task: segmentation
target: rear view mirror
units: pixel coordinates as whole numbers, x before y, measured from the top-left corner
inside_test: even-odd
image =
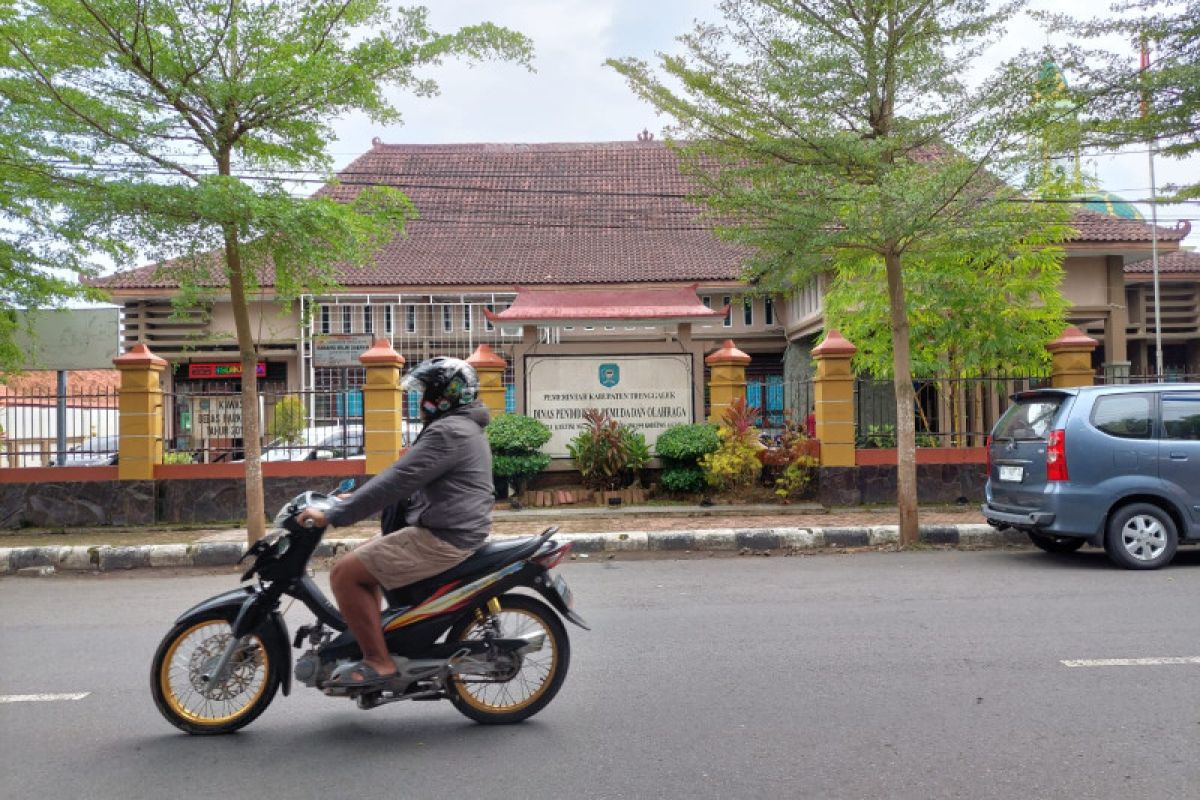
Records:
[[[335,494],[339,494],[351,492],[356,488],[357,482],[355,478],[346,478],[339,483],[335,492]]]

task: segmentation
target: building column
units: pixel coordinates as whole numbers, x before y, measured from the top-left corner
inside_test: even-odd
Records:
[[[361,354],[359,359],[367,371],[363,388],[363,407],[365,470],[368,475],[379,474],[397,459],[403,446],[403,419],[402,392],[399,385],[400,372],[405,362],[403,357],[394,350],[387,338],[377,338],[371,348]]]
[[[820,443],[820,462],[823,467],[851,467],[855,465],[855,441],[854,374],[851,365],[851,360],[857,348],[835,329],[830,329],[823,342],[810,352],[816,364],[814,387],[816,436]]]
[[[1128,382],[1131,367],[1127,344],[1127,328],[1129,324],[1129,314],[1124,269],[1124,257],[1119,255],[1106,256],[1107,292],[1109,312],[1105,320],[1104,343],[1105,362],[1103,366],[1107,382]]]
[[[146,344],[138,343],[127,352],[112,361],[120,373],[119,414],[118,477],[122,480],[153,480],[155,466],[163,461],[163,397],[161,377],[168,363],[151,352]]]
[[[1064,388],[1094,385],[1094,373],[1091,362],[1092,353],[1098,345],[1097,341],[1085,335],[1076,326],[1069,326],[1057,339],[1045,346],[1052,356],[1052,368],[1051,385],[1055,388]]]
[[[709,394],[710,410],[708,422],[720,423],[726,409],[732,405],[737,398],[746,399],[746,367],[752,360],[750,356],[737,348],[732,339],[727,339],[719,350],[715,351],[705,358],[705,362],[710,368]]]
[[[507,363],[504,358],[496,353],[489,344],[481,343],[466,361],[475,369],[479,380],[479,391],[478,398],[487,407],[493,418],[506,413],[506,399],[503,378]]]

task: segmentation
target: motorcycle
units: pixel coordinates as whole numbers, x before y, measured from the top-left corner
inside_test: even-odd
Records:
[[[191,734],[225,734],[243,728],[264,712],[279,690],[289,696],[293,680],[331,695],[351,699],[363,710],[403,700],[448,700],[465,716],[484,725],[522,722],[544,708],[560,690],[570,662],[570,641],[560,616],[587,630],[587,623],[573,611],[573,595],[562,576],[551,571],[570,553],[571,543],[552,540],[556,526],[536,536],[489,542],[462,563],[426,580],[386,592],[382,621],[386,644],[397,669],[394,680],[364,688],[327,687],[333,670],[363,655],[341,615],[312,579],[308,565],[326,529],[299,525],[295,517],[306,508],[328,509],[340,501],[334,496],[308,491],[292,499],[280,510],[268,535],[251,545],[240,561],[253,560],[240,581],[257,581],[204,600],[180,615],[157,649],[150,674],[155,706],[171,724]],[[285,596],[299,600],[317,618],[290,636],[279,605]],[[308,646],[292,667],[290,651]],[[339,486],[334,495],[353,489],[352,480]],[[531,590],[546,601],[513,589]]]

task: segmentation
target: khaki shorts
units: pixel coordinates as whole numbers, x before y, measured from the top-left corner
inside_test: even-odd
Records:
[[[450,569],[465,560],[474,551],[461,549],[444,541],[425,528],[409,526],[384,536],[378,535],[355,548],[352,552],[372,576],[386,589],[393,589],[408,585]]]

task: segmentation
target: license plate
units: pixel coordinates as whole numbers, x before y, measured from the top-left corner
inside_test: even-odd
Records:
[[[1023,477],[1023,468],[1019,466],[1009,466],[1001,465],[999,468],[999,480],[1009,482],[1020,482]]]
[[[565,580],[561,575],[555,574],[551,582],[551,586],[562,599],[567,608],[573,608],[573,595]]]

